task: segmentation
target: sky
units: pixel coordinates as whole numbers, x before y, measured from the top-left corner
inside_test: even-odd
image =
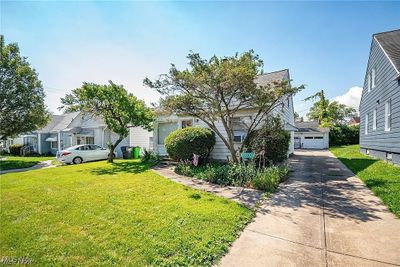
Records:
[[[18,43],[21,53],[38,72],[46,93],[46,104],[52,112],[59,114],[60,98],[84,82],[106,83],[110,80],[118,84],[123,84],[125,88],[147,103],[157,102],[160,96],[153,90],[143,85],[143,78],[156,79],[160,74],[168,72],[171,62],[179,68],[185,68],[189,51],[199,52],[204,58],[229,56],[252,49],[264,60],[264,72],[289,68],[293,86],[304,84],[306,88],[294,97],[295,110],[303,117],[312,103],[302,99],[324,89],[328,98],[358,108],[373,33],[381,32],[400,28],[400,2],[318,2],[252,2],[246,1],[194,2],[178,1],[174,2],[86,1],[75,2],[53,1],[0,1],[0,29],[7,43]]]

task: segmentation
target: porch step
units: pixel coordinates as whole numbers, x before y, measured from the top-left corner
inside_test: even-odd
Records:
[[[159,165],[164,166],[175,166],[179,163],[175,161],[168,157],[166,157],[162,159],[159,163]]]

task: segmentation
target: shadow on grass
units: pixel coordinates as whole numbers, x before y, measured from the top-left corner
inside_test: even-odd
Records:
[[[117,163],[113,163],[108,167],[97,168],[92,170],[91,173],[97,175],[110,175],[120,173],[131,173],[135,174],[143,172],[149,169],[149,165],[138,162],[115,162]]]
[[[27,168],[34,166],[40,162],[41,161],[32,161],[14,160],[2,160],[4,161],[0,161],[0,170],[2,171],[14,169]]]
[[[338,157],[339,160],[348,167],[351,171],[357,175],[360,172],[364,170],[379,160],[371,158],[370,159],[364,158],[348,158]]]

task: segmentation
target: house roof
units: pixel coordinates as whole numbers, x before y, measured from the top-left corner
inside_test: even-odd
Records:
[[[308,121],[306,122],[295,122],[295,125],[298,130],[297,132],[302,133],[311,133],[315,132],[324,133],[329,132],[329,128],[325,128],[319,127],[319,123],[316,121]]]
[[[396,30],[386,32],[378,33],[373,35],[374,37],[378,42],[393,65],[398,73],[400,73],[400,29]]]
[[[287,69],[283,69],[285,70],[281,70],[267,73],[259,75],[256,77],[255,82],[259,85],[265,86],[266,85],[271,84],[274,82],[279,82],[283,80],[287,77],[289,77],[289,70]]]
[[[67,128],[70,124],[80,113],[81,112],[73,112],[71,113],[67,113],[60,115],[52,115],[49,123],[44,127],[37,132],[39,133],[45,133],[56,132],[61,131]]]

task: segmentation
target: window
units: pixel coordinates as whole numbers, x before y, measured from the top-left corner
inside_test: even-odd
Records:
[[[51,141],[50,144],[50,148],[53,149],[58,149],[58,142],[56,141]]]
[[[193,120],[191,119],[189,120],[182,120],[181,123],[181,127],[182,129],[188,127],[192,127],[193,125]]]
[[[373,114],[373,130],[376,130],[377,128],[377,109],[374,109]]]
[[[368,119],[368,114],[366,114],[365,119],[365,135],[369,134],[368,133],[368,122],[369,124]]]
[[[233,135],[234,142],[241,142],[245,139],[246,133],[246,126],[244,122],[244,119],[245,121],[246,117],[234,117],[232,121]]]
[[[391,102],[390,98],[387,102],[386,100],[385,107],[385,131],[390,131],[391,129]]]
[[[369,93],[371,89],[371,81],[370,74],[368,74],[367,77],[367,87]]]
[[[376,84],[376,70],[374,67],[371,71],[371,87],[374,88],[375,88]]]
[[[163,145],[164,143],[164,139],[173,131],[177,128],[177,123],[175,122],[171,123],[159,123],[158,126],[158,144]]]
[[[305,139],[313,139],[313,137],[311,136],[306,136]]]
[[[323,136],[315,136],[314,139],[323,139]]]

